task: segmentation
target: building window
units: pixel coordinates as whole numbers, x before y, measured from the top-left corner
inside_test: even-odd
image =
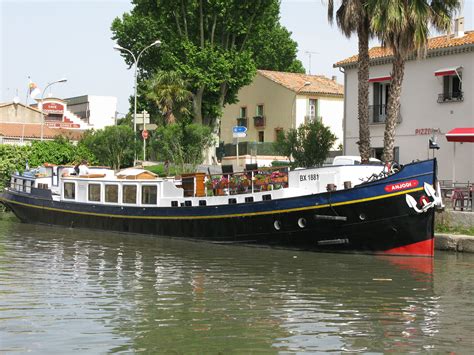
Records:
[[[247,107],[240,107],[240,114],[239,118],[247,118]]]
[[[457,101],[463,101],[462,83],[461,74],[456,74],[454,75],[449,75],[443,76],[443,92],[438,95],[438,103]]]
[[[75,199],[75,183],[69,182],[65,182],[63,186],[63,191],[65,200],[66,199]]]
[[[149,204],[156,205],[157,203],[157,186],[149,185],[143,185],[142,188],[142,204]]]
[[[389,98],[390,82],[373,82],[373,105],[369,109],[371,115],[370,119],[370,123],[384,123],[386,119],[388,98]]]
[[[91,201],[100,202],[101,198],[100,199],[101,189],[101,185],[99,184],[89,184],[88,187],[88,200]]]
[[[284,134],[284,132],[283,128],[279,127],[277,128],[275,128],[275,141],[277,141],[278,137],[280,134]]]
[[[110,203],[118,203],[118,185],[105,185],[105,202]]]
[[[308,123],[312,121],[316,120],[319,115],[319,104],[318,106],[319,101],[316,99],[309,99],[308,102],[307,116],[305,121],[307,121],[304,123]]]
[[[256,116],[263,117],[264,115],[264,105],[262,104],[258,105],[257,104],[256,112]]]
[[[137,200],[137,186],[135,185],[123,185],[123,203],[136,204]]]
[[[264,142],[264,131],[259,131],[258,134],[258,141],[260,142]]]
[[[382,161],[384,161],[383,158],[383,152],[384,148],[382,147],[378,147],[376,148],[372,148],[372,157],[373,157]],[[399,162],[399,147],[394,147],[393,150],[393,157],[394,161]]]

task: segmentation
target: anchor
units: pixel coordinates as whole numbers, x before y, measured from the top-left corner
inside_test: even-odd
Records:
[[[406,194],[406,201],[408,206],[413,209],[418,213],[424,213],[432,208],[444,209],[444,205],[442,201],[439,183],[437,185],[437,192],[433,187],[433,186],[425,182],[424,185],[424,190],[427,196],[428,196],[433,200],[429,201],[428,199],[422,199],[421,203],[422,205],[420,209],[416,200],[410,194]]]

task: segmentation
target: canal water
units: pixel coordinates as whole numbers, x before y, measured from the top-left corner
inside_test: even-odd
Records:
[[[171,239],[20,224],[4,213],[0,219],[0,353],[28,352],[54,354],[123,352],[170,353],[218,353],[373,352],[443,352],[470,353],[474,348],[474,255],[437,252],[435,259],[326,254],[231,245],[219,245]]]

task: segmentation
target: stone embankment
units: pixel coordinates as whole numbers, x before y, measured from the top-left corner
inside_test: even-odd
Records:
[[[435,250],[445,250],[461,252],[467,252],[474,253],[474,236],[464,235],[460,235],[449,233],[436,233],[435,238]],[[474,225],[474,212],[454,211],[447,209],[446,210],[436,215],[437,224],[454,227],[463,228],[472,228]]]

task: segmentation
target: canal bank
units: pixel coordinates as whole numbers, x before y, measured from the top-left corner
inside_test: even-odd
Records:
[[[435,250],[441,250],[474,253],[474,236],[470,235],[456,234],[449,232],[444,232],[435,234]],[[474,212],[455,211],[447,209],[446,210],[437,214],[436,219],[437,229],[472,229],[474,225]]]

